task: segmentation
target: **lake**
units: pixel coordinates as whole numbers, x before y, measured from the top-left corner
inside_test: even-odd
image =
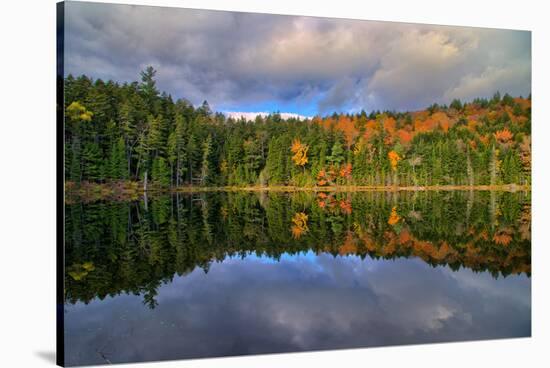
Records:
[[[183,193],[151,196],[136,202],[114,202],[72,203],[65,206],[65,361],[67,365],[100,364],[397,345],[531,336],[531,192],[460,191],[428,192],[363,192],[357,193],[303,192],[293,193],[253,192]]]

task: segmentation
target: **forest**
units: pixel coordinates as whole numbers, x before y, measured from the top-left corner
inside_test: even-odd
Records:
[[[172,96],[157,89],[154,69],[150,66],[140,73],[140,82],[122,83],[69,75],[64,80],[65,121],[64,164],[66,186],[77,188],[87,184],[114,185],[118,183],[139,182],[141,187],[161,190],[184,187],[249,187],[288,186],[303,187],[366,186],[469,186],[515,184],[529,187],[531,180],[531,97],[514,97],[496,92],[492,98],[478,98],[468,102],[454,100],[448,105],[433,104],[424,110],[410,112],[380,111],[341,113],[301,120],[294,118],[283,119],[278,112],[250,121],[225,117],[224,113],[211,111],[207,101],[196,107],[186,99],[173,100]]]

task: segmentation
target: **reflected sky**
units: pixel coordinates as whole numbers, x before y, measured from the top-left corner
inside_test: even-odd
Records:
[[[433,267],[416,258],[411,259],[377,260],[355,256],[337,256],[307,252],[297,255],[283,254],[278,261],[262,256],[248,255],[244,259],[233,257],[212,264],[206,274],[200,267],[160,287],[156,299],[159,305],[153,310],[144,305],[142,295],[121,295],[100,300],[95,299],[87,305],[81,302],[65,305],[66,365],[96,364],[298,351],[516,337],[526,337],[531,335],[531,282],[525,274],[495,278],[487,272],[477,273],[469,269],[461,269],[455,272],[446,266]]]

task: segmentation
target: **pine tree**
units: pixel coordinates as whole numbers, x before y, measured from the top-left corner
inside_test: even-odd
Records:
[[[153,79],[157,72],[152,66],[148,66],[145,70],[140,73],[142,82],[139,87],[141,93],[147,105],[148,109],[150,113],[156,113],[157,107],[156,105],[159,92],[156,88],[156,81]]]
[[[170,185],[170,174],[168,166],[167,167],[166,160],[162,157],[156,157],[153,159],[151,177],[152,181],[161,186],[166,187]]]
[[[331,151],[331,155],[328,157],[328,161],[334,164],[338,165],[344,161],[344,151],[343,146],[340,140],[338,139],[337,139],[332,147]]]
[[[181,178],[186,174],[187,168],[185,164],[187,159],[186,142],[186,135],[185,120],[183,116],[177,113],[175,120],[175,132],[174,130],[175,137],[176,163],[176,186],[179,186]]]
[[[82,152],[82,162],[83,166],[82,175],[86,180],[96,180],[103,179],[100,174],[102,169],[101,166],[102,164],[101,153],[97,144],[95,143],[86,143]]]
[[[213,175],[211,159],[212,151],[213,150],[212,145],[212,136],[209,134],[206,139],[202,145],[202,154],[201,169],[200,174],[201,184],[204,185],[210,183],[213,179]]]
[[[128,171],[126,157],[126,145],[124,140],[121,136],[117,142],[117,157],[116,178],[124,180],[128,180]]]

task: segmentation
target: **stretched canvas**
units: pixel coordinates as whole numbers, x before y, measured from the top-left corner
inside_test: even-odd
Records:
[[[531,337],[531,33],[527,31],[144,6],[78,2],[58,3],[58,365],[74,366],[509,338]]]

